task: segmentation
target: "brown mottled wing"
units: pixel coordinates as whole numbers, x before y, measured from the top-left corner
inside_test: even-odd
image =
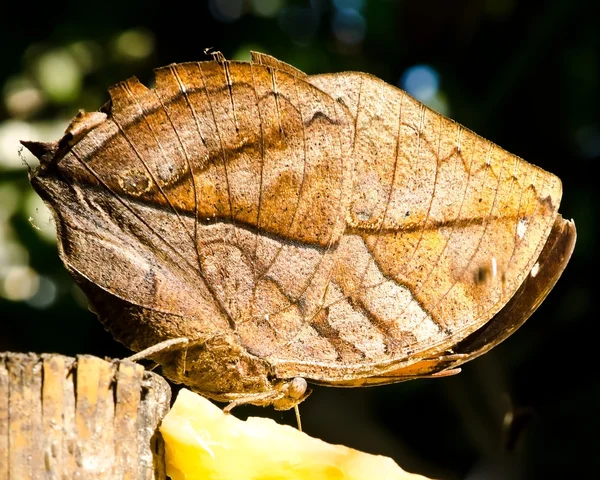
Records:
[[[330,384],[341,387],[373,386],[393,383],[419,377],[443,376],[459,372],[458,366],[485,353],[508,337],[526,321],[546,297],[557,281],[566,266],[574,249],[576,238],[575,224],[571,221],[565,220],[558,214],[549,237],[535,265],[515,294],[501,310],[485,325],[451,348],[452,353],[426,358],[376,375],[342,380]]]
[[[34,188],[56,209],[62,259],[94,303],[103,321],[119,340],[137,350],[169,338],[207,339],[222,335],[234,336],[244,350],[270,363],[277,378],[303,377],[333,384],[422,365],[483,327],[513,296],[535,264],[555,220],[560,199],[560,182],[552,175],[521,160],[422,105],[398,89],[365,74],[309,76],[273,58],[255,54],[253,63],[215,61],[174,65],[156,71],[156,88],[149,90],[133,78],[112,88],[107,120],[95,116],[87,134],[72,146],[51,146],[59,152],[32,177]]]
[[[454,352],[468,355],[472,359],[485,353],[510,335],[526,321],[529,317],[539,306],[557,282],[568,262],[574,249],[576,238],[576,229],[573,221],[563,219],[560,214],[556,217],[553,227],[541,253],[533,267],[517,291],[497,315],[483,327],[463,340],[454,347]]]
[[[354,173],[351,197],[347,214],[347,229],[339,244],[334,272],[319,322],[335,343],[348,342],[357,347],[354,351],[338,347],[339,355],[328,368],[318,368],[322,378],[336,383],[350,378],[371,376],[441,354],[462,339],[479,329],[498,312],[515,293],[534,266],[554,224],[561,195],[561,185],[558,178],[524,161],[424,106],[400,90],[366,74],[346,74],[310,76],[306,80],[329,94],[352,113],[355,123],[355,135],[352,147]],[[311,377],[311,366],[294,360],[298,357],[291,345],[288,352],[279,352],[282,362],[277,372],[285,376],[304,375]]]
[[[263,358],[286,345],[320,309],[331,276],[334,254],[344,229],[352,168],[348,154],[353,125],[348,112],[322,91],[287,72],[259,64],[231,62],[204,62],[174,65],[156,71],[156,89],[147,89],[134,78],[112,88],[109,116],[50,166],[59,172],[41,170],[31,181],[38,191],[55,208],[60,231],[62,259],[80,282],[106,325],[123,342],[137,351],[165,338],[182,337],[201,339],[235,332],[243,348]],[[315,334],[315,344],[329,345],[329,340]]]

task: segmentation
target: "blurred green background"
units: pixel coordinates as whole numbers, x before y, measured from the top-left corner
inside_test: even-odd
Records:
[[[596,370],[600,327],[593,297],[597,284],[598,179],[594,166],[600,159],[600,9],[594,1],[438,0],[400,1],[386,0],[211,0],[185,4],[106,0],[99,2],[12,2],[15,11],[1,20],[0,42],[0,350],[127,356],[128,352],[104,331],[58,260],[51,216],[28,184],[26,163],[35,165],[33,158],[19,149],[18,139],[57,140],[77,109],[96,110],[108,99],[107,87],[134,74],[151,85],[152,68],[175,62],[209,59],[202,52],[212,46],[231,59],[247,59],[251,49],[267,52],[309,73],[361,70],[404,88],[414,96],[517,155],[560,176],[565,189],[560,212],[577,222],[578,241],[572,260],[549,298],[518,332],[487,355],[465,366],[460,376],[367,389],[317,389],[301,409],[305,431],[326,440],[393,457],[404,468],[442,479],[472,479],[593,478],[600,470],[598,431],[600,426],[600,378]],[[279,421],[294,423],[293,414],[244,406],[236,414],[271,415]]]

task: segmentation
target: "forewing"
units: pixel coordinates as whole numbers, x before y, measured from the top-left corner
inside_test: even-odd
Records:
[[[302,80],[299,71],[286,72],[266,65],[274,63],[263,56],[260,63],[208,62],[173,65],[157,70],[155,89],[147,89],[134,78],[112,87],[107,119],[70,147],[62,140],[58,153],[35,174],[31,182],[55,210],[60,232],[62,259],[90,296],[103,321],[123,342],[137,349],[160,337],[186,336],[192,339],[231,334],[252,354],[265,357],[288,343],[321,308],[333,266],[333,258],[345,226],[345,217],[352,167],[346,164],[353,126],[347,111],[323,92]],[[134,307],[115,317],[113,296]],[[316,335],[317,342],[328,344]],[[164,322],[164,314],[173,317]]]

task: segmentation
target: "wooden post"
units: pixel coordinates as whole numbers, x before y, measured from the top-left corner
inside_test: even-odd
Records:
[[[146,371],[141,365],[126,361],[107,361],[88,355],[81,355],[75,358],[52,354],[0,353],[0,478],[10,480],[38,479],[59,480],[67,478],[96,479],[165,480],[164,444],[157,428],[169,408],[171,392],[168,383],[160,376]]]

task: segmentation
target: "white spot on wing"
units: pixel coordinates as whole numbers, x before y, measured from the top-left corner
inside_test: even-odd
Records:
[[[517,225],[517,236],[519,240],[522,240],[524,236],[527,229],[528,223],[529,223],[527,219],[523,218],[521,219],[520,219]]]
[[[540,268],[539,262],[536,262],[532,269],[530,273],[531,277],[536,277],[539,272],[539,268]]]

